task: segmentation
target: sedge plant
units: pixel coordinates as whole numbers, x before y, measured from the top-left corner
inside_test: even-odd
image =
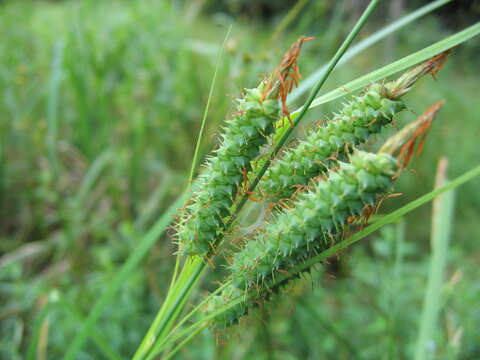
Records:
[[[193,194],[183,207],[176,224],[179,256],[169,290],[159,311],[133,359],[151,359],[163,352],[163,358],[170,358],[194,336],[208,326],[226,327],[234,323],[258,302],[259,296],[270,293],[303,271],[356,242],[377,229],[433,199],[438,194],[458,186],[480,174],[479,166],[444,186],[409,204],[350,237],[343,238],[351,220],[365,215],[366,209],[374,208],[389,191],[403,158],[410,158],[412,146],[392,137],[378,154],[356,148],[393,120],[393,115],[405,107],[400,99],[402,92],[391,92],[395,86],[408,91],[412,83],[395,81],[377,82],[426,60],[421,66],[436,64],[424,73],[435,72],[439,64],[436,55],[464,42],[480,33],[479,23],[321,96],[316,97],[321,88],[380,1],[373,0],[349,35],[322,73],[306,102],[298,110],[290,112],[286,107],[288,95],[299,79],[297,61],[303,38],[292,47],[275,71],[256,88],[244,92],[237,109],[225,124],[219,147],[207,161],[199,178],[192,185]],[[222,285],[178,321],[202,276],[217,257],[223,240],[229,233],[245,203],[258,188],[260,194],[269,192],[264,201],[291,199],[289,207],[282,212],[273,214],[264,228],[232,256],[232,262],[227,267],[228,275]],[[289,136],[310,109],[344,96],[345,87],[350,93],[365,87],[365,92],[355,99],[324,125],[312,131],[307,138],[313,142],[323,140],[319,133],[336,130],[335,136],[327,138],[333,145],[319,155],[321,164],[313,157],[306,156],[304,178],[298,179],[299,172],[286,181],[272,182],[275,170],[297,148],[283,149]],[[136,251],[106,293],[94,307],[65,357],[73,360],[124,276],[138,263],[165,228],[187,192],[170,208],[168,214],[145,235],[141,242],[141,251]],[[196,322],[187,327],[186,322],[205,308],[209,309]],[[403,150],[396,158],[387,147],[399,149]],[[302,187],[293,200],[292,189],[296,190]],[[300,217],[306,224],[298,225]]]
[[[179,316],[189,294],[205,268],[206,259],[195,254],[187,259],[185,265],[177,280],[172,281],[173,286],[171,287],[164,303],[135,354],[134,359],[143,359],[151,350],[154,344],[160,342],[163,336],[167,336],[168,331],[173,325],[174,319]],[[290,126],[274,146],[269,157],[263,164],[249,185],[245,195],[236,203],[226,224],[222,226],[222,230],[228,230],[235,221],[238,214],[248,199],[248,193],[252,192],[269,166],[273,158],[278,153],[292,131],[294,125],[302,120],[319,91],[336,65],[344,54],[359,32],[362,27],[378,5],[379,0],[372,0],[329,64],[327,71],[312,90],[309,97],[297,116],[294,123],[289,113],[287,115]],[[272,86],[277,86],[282,90],[280,96],[284,113],[289,112],[286,108],[286,97],[296,83],[299,77],[298,68],[296,64],[301,44],[307,38],[301,37],[286,54],[270,79],[268,88]],[[208,246],[215,248],[220,239],[215,238],[212,247],[211,242]],[[280,117],[279,121],[284,123],[284,119]]]
[[[286,107],[287,97],[299,78],[297,63],[300,47],[307,38],[302,37],[293,45],[274,72],[255,89],[246,90],[232,118],[226,122],[219,148],[207,161],[204,172],[193,186],[193,194],[176,225],[180,254],[185,257],[183,269],[172,280],[172,286],[161,309],[133,359],[152,359],[176,341],[182,341],[164,358],[169,358],[202,329],[211,324],[223,328],[236,323],[261,298],[267,298],[285,283],[307,269],[339,247],[336,244],[351,222],[378,208],[379,200],[387,196],[395,178],[411,156],[414,142],[428,127],[418,126],[426,123],[425,119],[399,133],[400,139],[394,136],[377,154],[355,149],[392,120],[394,115],[405,108],[401,98],[422,75],[429,73],[435,75],[446,59],[446,52],[434,56],[394,81],[370,84],[362,95],[355,98],[325,125],[311,132],[303,144],[311,143],[309,148],[300,146],[286,151],[280,160],[273,161],[284,146],[288,137],[310,108],[321,103],[315,96],[378,2],[373,0],[354,29],[330,63],[329,70],[317,84],[304,105],[296,112],[290,113]],[[238,214],[259,183],[260,193],[268,192],[279,200],[292,197],[295,188],[308,185],[313,178],[314,184],[295,196],[290,208],[272,218],[262,231],[232,256],[231,264],[227,266],[229,275],[223,284],[200,305],[208,307],[207,314],[202,321],[181,331],[181,327],[200,307],[198,306],[174,328],[175,321],[181,314],[195,285],[218,252],[218,248],[236,220]],[[453,40],[433,47],[414,57],[415,61],[424,56],[447,50],[454,44]],[[301,167],[301,178],[275,175],[280,166],[274,164],[285,164],[282,169]],[[259,157],[261,148],[271,143],[271,152]],[[371,79],[380,80],[385,73],[380,70]],[[397,158],[391,154],[400,148],[400,153]],[[433,114],[438,110],[438,106],[427,114]],[[469,29],[477,35],[479,29]],[[302,153],[314,153],[302,157]],[[361,79],[354,85],[363,84]],[[297,166],[292,159],[302,164]],[[411,135],[411,140],[404,142]]]

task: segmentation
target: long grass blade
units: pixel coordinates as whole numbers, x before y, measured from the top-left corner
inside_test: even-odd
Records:
[[[170,206],[149,231],[140,239],[139,244],[128,259],[122,266],[105,291],[100,297],[93,307],[91,311],[67,350],[64,360],[72,360],[77,359],[82,346],[92,330],[105,308],[112,303],[115,295],[118,290],[157,240],[164,232],[172,220],[177,211],[183,204],[185,200],[185,195],[182,195]]]
[[[151,325],[143,339],[134,356],[135,360],[144,353],[148,352],[150,348],[153,344],[150,339],[155,339],[158,333],[165,323],[164,318],[164,314],[167,308],[173,300],[172,297],[174,293],[173,289],[177,286],[177,278],[181,260],[179,255],[177,255],[173,273],[165,300]],[[204,112],[192,161],[188,184],[188,188],[191,185],[198,162],[198,158],[200,146],[203,136],[210,105],[214,90],[217,76],[225,46],[233,27],[231,25],[228,29],[217,55],[216,63],[214,72],[210,87],[209,94]]]
[[[426,360],[434,358],[434,348],[428,345],[434,343],[435,332],[435,327],[441,306],[441,297],[444,273],[447,262],[448,249],[451,233],[453,221],[454,199],[454,191],[451,190],[436,198],[433,203],[431,238],[431,257],[426,290],[424,296],[423,308],[416,347],[415,360]],[[435,187],[437,188],[449,182],[446,177],[447,161],[444,157],[439,163],[437,174]]]
[[[47,303],[42,307],[33,323],[33,329],[29,347],[26,356],[26,360],[34,360],[40,357],[39,350],[43,331],[45,324],[48,324],[49,319],[49,315],[51,308],[51,304],[49,304],[47,299]]]
[[[214,72],[210,87],[209,93],[203,116],[193,157],[191,167],[189,178],[189,183],[191,183],[193,179],[195,170],[197,168],[199,152],[204,133],[204,130],[206,123],[215,86],[218,72],[221,62],[221,60],[226,43],[232,30],[232,26],[230,25],[224,39],[219,51],[217,55],[216,63]]]
[[[310,108],[314,108],[326,103],[336,100],[350,93],[360,89],[373,82],[378,81],[407,69],[438,54],[461,44],[480,34],[480,22],[477,23],[457,33],[435,43],[427,47],[392,63],[367,74],[345,84],[317,98],[311,103]],[[283,135],[290,127],[286,120],[282,118],[281,123],[286,123],[283,127],[279,128],[276,134],[276,139],[280,139]],[[302,109],[301,107],[290,115],[293,120],[301,113]]]
[[[342,59],[339,61],[338,66],[341,66],[357,55],[383,39],[414,21],[425,15],[454,0],[436,0],[420,8],[392,23],[371,35],[349,49]],[[288,101],[291,103],[295,101],[314,85],[326,70],[328,65],[324,65],[301,82],[298,88],[291,92]]]
[[[47,140],[48,157],[54,173],[57,173],[59,169],[59,165],[57,156],[58,126],[58,101],[61,81],[62,79],[62,74],[64,50],[64,43],[62,40],[58,40],[55,44],[53,58],[51,66],[51,76],[48,91],[47,114],[47,123],[48,127]]]

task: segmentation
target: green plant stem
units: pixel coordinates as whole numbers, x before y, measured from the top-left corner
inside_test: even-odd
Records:
[[[217,55],[216,64],[210,88],[208,97],[203,116],[202,121],[197,140],[193,158],[192,161],[189,178],[189,184],[193,181],[195,171],[197,167],[198,161],[198,157],[201,143],[204,133],[207,118],[216,81],[219,67],[220,67],[221,60],[225,46],[232,29],[231,24],[228,29],[222,44],[219,51]]]
[[[433,203],[431,238],[431,257],[429,269],[427,285],[424,296],[423,307],[416,347],[415,356],[415,360],[420,360],[433,359],[435,355],[435,351],[429,348],[429,343],[434,341],[436,332],[435,326],[441,306],[441,299],[443,284],[443,277],[447,263],[448,249],[453,221],[454,199],[454,191],[451,190],[436,198]],[[447,183],[446,172],[447,162],[445,158],[440,160],[437,173],[436,188]]]
[[[48,125],[47,142],[48,158],[52,167],[53,173],[57,175],[59,171],[60,164],[59,163],[57,154],[58,136],[58,114],[60,87],[62,80],[63,61],[65,48],[63,40],[57,40],[54,47],[54,51],[51,69],[51,77],[48,92],[47,115],[47,127]]]
[[[184,301],[184,298],[194,285],[207,264],[200,259],[188,266],[194,266],[193,274],[193,278],[186,281],[184,287],[173,287],[176,297],[171,306],[167,303],[165,303],[169,309],[164,317],[163,305],[160,310],[162,314],[157,315],[156,319],[163,318],[151,326],[134,356],[134,360],[142,360],[156,341],[162,341],[161,335],[169,330],[173,321],[175,320],[174,314],[177,310],[178,305]],[[336,65],[353,41],[367,20],[379,4],[379,0],[372,0],[354,27],[331,60],[327,69],[310,94],[295,120],[295,124],[298,124],[306,114],[319,91],[330,75]],[[293,127],[289,127],[276,144],[269,157],[265,162],[250,185],[248,191],[249,194],[253,191],[268,168],[271,162],[283,145],[293,130]],[[232,226],[241,210],[248,199],[248,194],[245,194],[236,206],[232,215],[225,227],[224,231],[226,231]],[[221,241],[221,236],[217,241],[217,243]],[[179,281],[183,281],[180,276]],[[155,334],[158,334],[157,339]]]
[[[189,335],[171,351],[162,358],[166,360],[170,359],[193,338],[207,327],[207,325],[204,325],[199,327]],[[150,358],[147,359],[150,360]]]
[[[223,289],[231,284],[231,281],[227,281],[206,297],[193,309],[184,317],[179,321],[176,325],[162,341],[163,342],[157,342],[154,348],[152,349],[151,354],[157,354],[162,351],[164,347],[173,342],[170,340],[175,333],[180,330],[181,326],[185,323],[207,303],[210,299],[213,296],[220,293]]]
[[[358,54],[367,49],[379,41],[403,27],[453,0],[438,0],[429,3],[383,28],[361,41],[357,44],[349,49],[338,63],[339,66],[345,63]],[[289,103],[293,102],[306,92],[309,88],[315,84],[315,83],[327,69],[327,65],[320,68],[306,78],[290,95],[288,99]]]
[[[226,43],[231,32],[232,26],[229,27],[217,55],[215,68],[211,83],[209,92],[196,144],[192,161],[187,188],[187,192],[189,192],[197,166],[200,147],[204,133],[206,122],[208,115],[219,68],[221,63],[221,60]],[[166,320],[163,317],[168,305],[171,303],[171,297],[174,293],[173,289],[176,285],[181,260],[181,256],[177,254],[175,262],[174,270],[164,302],[166,306],[162,306],[156,316],[150,328],[139,347],[139,349],[147,349],[153,345],[147,341],[155,337],[156,333],[153,331],[158,327],[162,328]]]

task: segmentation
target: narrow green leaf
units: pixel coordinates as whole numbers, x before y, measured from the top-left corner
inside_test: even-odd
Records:
[[[153,245],[164,232],[172,220],[177,211],[183,204],[185,200],[185,195],[182,195],[171,205],[152,227],[149,232],[145,234],[131,255],[122,266],[117,274],[113,279],[110,284],[100,296],[98,300],[94,305],[86,320],[82,325],[73,341],[70,345],[64,358],[66,360],[72,360],[77,359],[82,346],[92,330],[96,322],[100,317],[103,311],[108,305],[112,304],[116,293],[130,274],[137,266]]]
[[[209,111],[217,76],[221,61],[224,49],[232,28],[231,24],[226,34],[223,42],[217,55],[216,63],[214,72],[210,87],[209,93],[202,120],[201,126],[199,132],[194,154],[192,161],[189,179],[189,183],[191,183],[193,179],[195,170],[197,166],[200,146],[203,137],[204,131],[205,126]]]
[[[29,360],[34,360],[39,357],[37,351],[40,338],[43,326],[48,320],[48,316],[50,312],[51,308],[50,304],[47,299],[47,302],[39,312],[33,323],[33,329],[29,347],[28,348],[26,359]]]
[[[61,40],[57,40],[54,46],[53,60],[51,66],[51,76],[48,90],[47,113],[47,127],[48,125],[47,141],[48,157],[54,173],[58,173],[59,167],[57,156],[58,120],[58,100],[62,76],[64,49],[64,42]]]
[[[351,48],[338,63],[338,67],[348,62],[349,60],[381,40],[405,26],[453,0],[436,0],[406,15],[369,36]],[[297,89],[296,89],[289,95],[288,100],[290,103],[296,100],[315,84],[322,75],[327,70],[327,65],[320,68],[302,81]]]
[[[180,255],[177,255],[173,273],[165,300],[155,317],[152,323],[134,355],[133,359],[140,359],[148,352],[155,342],[157,336],[162,329],[170,323],[170,318],[165,319],[164,314],[171,303],[175,288],[178,286],[177,277],[180,264]],[[189,187],[192,182],[198,161],[198,156],[201,143],[213,93],[220,64],[224,49],[232,28],[232,25],[228,29],[221,47],[217,55],[216,64],[211,84],[208,98],[199,132],[191,167],[188,184]],[[187,262],[185,266],[184,270],[188,270],[189,262]],[[175,318],[175,312],[171,315]],[[182,275],[186,272],[182,271]]]
[[[423,307],[416,347],[415,360],[424,360],[433,359],[435,354],[434,349],[429,345],[434,343],[435,335],[435,328],[438,316],[441,306],[441,297],[444,273],[447,262],[448,247],[453,221],[454,199],[454,191],[451,190],[436,198],[433,203],[431,238],[431,257],[427,285],[424,297]],[[436,183],[436,189],[449,181],[446,178],[446,159],[442,159],[439,164]]]
[[[480,22],[479,22],[455,34],[427,47],[401,59],[345,84],[317,98],[311,103],[310,108],[314,108],[347,95],[349,93],[353,92],[362,88],[369,84],[383,79],[394,74],[407,69],[440,53],[459,45],[480,34]],[[289,130],[290,126],[287,120],[283,119],[279,122],[285,125],[277,130],[276,137],[277,141],[282,138],[283,134]],[[301,113],[302,109],[301,107],[291,114],[291,118],[295,120],[297,116]]]

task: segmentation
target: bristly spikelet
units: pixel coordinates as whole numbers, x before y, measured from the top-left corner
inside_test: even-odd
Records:
[[[199,177],[195,186],[195,192],[191,204],[186,207],[184,217],[178,228],[177,232],[181,251],[187,255],[208,253],[212,247],[217,235],[223,228],[223,220],[229,213],[230,208],[246,173],[251,170],[251,162],[259,153],[260,147],[266,143],[268,137],[274,130],[274,125],[281,115],[281,106],[278,99],[263,99],[263,83],[259,88],[245,90],[245,96],[239,100],[236,115],[227,121],[222,137],[220,146],[216,151],[214,157],[209,158],[204,172]]]
[[[332,120],[324,126],[310,131],[304,140],[295,147],[285,151],[281,159],[277,160],[267,172],[259,186],[259,192],[270,202],[278,204],[282,201],[290,198],[298,189],[307,185],[312,178],[324,175],[330,166],[334,166],[337,160],[343,160],[353,147],[367,141],[370,136],[379,133],[384,126],[392,122],[394,115],[407,108],[400,98],[410,90],[415,82],[428,73],[435,74],[442,68],[448,56],[448,51],[434,57],[408,71],[396,80],[385,83],[376,83],[369,86],[363,95],[353,97]]]
[[[389,191],[398,168],[396,158],[384,153],[376,154],[357,151],[350,157],[350,163],[340,162],[338,171],[330,170],[327,181],[319,181],[312,190],[301,194],[293,207],[277,215],[253,241],[248,242],[242,250],[234,255],[233,261],[229,266],[232,287],[246,294],[252,292],[265,295],[277,290],[279,285],[269,287],[269,283],[277,276],[302,263],[328,247],[347,229],[349,217],[360,217],[365,208],[373,205]],[[226,312],[213,325],[217,327],[225,327],[238,321],[238,317],[247,313],[247,308],[253,304],[251,300],[235,306]],[[226,304],[224,300],[232,299],[232,293],[239,293],[227,287],[227,292],[216,296],[209,305],[209,312]]]
[[[372,84],[364,94],[354,98],[342,108],[327,125],[310,131],[305,139],[301,141],[297,146],[286,151],[281,158],[269,169],[260,185],[260,192],[270,201],[276,203],[283,199],[289,199],[299,186],[307,185],[312,178],[325,174],[329,167],[338,160],[344,159],[346,154],[356,145],[363,143],[373,134],[379,133],[383,126],[391,122],[394,115],[403,110],[405,106],[402,101],[387,98],[383,94],[383,86],[379,84]]]
[[[365,207],[376,203],[378,199],[386,194],[393,182],[392,178],[398,169],[396,159],[385,153],[376,154],[357,151],[350,158],[350,163],[339,162],[339,171],[330,171],[327,180],[316,183],[313,189],[300,195],[294,207],[277,216],[254,241],[249,241],[242,250],[235,254],[230,269],[235,286],[241,289],[245,289],[260,283],[268,282],[280,270],[287,270],[327,247],[343,232],[348,224],[347,219],[352,216],[356,217],[361,215]]]
[[[205,311],[206,315],[212,314],[233,301],[240,298],[242,300],[238,304],[234,305],[211,320],[211,323],[214,328],[223,329],[234,325],[238,323],[241,317],[248,314],[248,310],[250,306],[250,301],[244,298],[244,292],[241,290],[230,284],[225,287],[219,295],[213,296],[207,304]]]
[[[180,252],[186,255],[208,255],[214,251],[216,241],[220,233],[223,232],[225,219],[231,215],[230,210],[241,185],[248,177],[248,173],[252,167],[252,161],[259,155],[260,149],[267,142],[268,138],[274,131],[274,125],[281,117],[282,113],[288,116],[288,110],[286,106],[286,97],[298,80],[299,75],[297,61],[302,44],[311,38],[300,37],[287,52],[278,66],[269,78],[263,81],[258,88],[245,90],[244,97],[238,100],[238,105],[233,117],[226,122],[220,144],[213,157],[207,160],[206,169],[193,186],[194,193],[190,202],[186,207],[177,226],[177,236]]]

